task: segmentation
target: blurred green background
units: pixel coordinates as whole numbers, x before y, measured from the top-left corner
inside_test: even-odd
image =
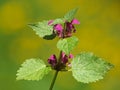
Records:
[[[82,23],[77,27],[77,33],[75,34],[79,39],[79,44],[75,49],[73,52],[74,55],[82,51],[90,51],[95,53],[95,54],[104,58],[115,65],[115,68],[113,69],[108,73],[106,75],[104,79],[100,81],[95,83],[87,84],[78,83],[72,76],[70,72],[66,73],[59,73],[54,89],[55,90],[120,90],[120,0],[0,0],[0,90],[48,90],[48,88],[50,84],[53,77],[54,72],[53,72],[46,76],[43,80],[39,81],[17,81],[15,80],[16,76],[16,72],[22,62],[26,59],[34,57],[39,57],[47,62],[47,58],[53,53],[58,53],[58,50],[56,48],[56,44],[58,39],[56,39],[52,41],[47,41],[40,38],[36,35],[34,31],[28,27],[27,26],[28,23],[34,22],[41,21],[45,19],[47,20],[57,18],[62,16],[68,11],[76,7],[79,7],[79,10],[75,17]]]

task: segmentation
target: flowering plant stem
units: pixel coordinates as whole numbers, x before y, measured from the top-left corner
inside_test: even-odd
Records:
[[[54,85],[59,71],[56,70],[55,74],[50,86],[49,90],[52,90]]]
[[[56,66],[56,71],[52,81],[50,86],[49,90],[53,90],[52,89],[55,83],[59,70],[60,66],[59,68],[60,65],[59,64],[61,63],[62,51],[60,51],[58,62]]]

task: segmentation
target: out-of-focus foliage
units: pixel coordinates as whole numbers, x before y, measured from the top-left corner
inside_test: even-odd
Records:
[[[84,0],[58,0],[60,1],[52,0],[0,0],[0,90],[48,90],[53,74],[53,72],[41,81],[37,82],[33,81],[34,82],[28,81],[17,81],[15,80],[16,76],[15,75],[18,68],[23,61],[28,58],[35,57],[39,57],[47,62],[47,58],[53,53],[57,54],[58,52],[57,48],[55,46],[57,42],[58,38],[52,41],[46,41],[42,39],[40,39],[37,35],[36,36],[34,31],[28,27],[27,26],[28,23],[41,21],[46,19],[47,20],[52,19],[63,16],[66,12],[72,9],[72,8],[79,7],[79,9],[76,15],[76,17],[81,23],[80,25],[76,27],[77,31],[76,35],[79,37],[80,42],[77,46],[73,52],[74,54],[75,55],[81,51],[90,51],[108,60],[115,65],[115,68],[107,74],[104,79],[98,82],[90,84],[86,84],[78,83],[73,78],[70,73],[59,73],[56,84],[54,89],[57,90],[119,90],[120,86],[120,77],[119,79],[120,73],[120,30],[120,1],[118,0],[90,0],[92,1]],[[67,83],[70,82],[72,83]]]

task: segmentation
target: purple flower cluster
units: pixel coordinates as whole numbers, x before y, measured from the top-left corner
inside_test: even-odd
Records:
[[[55,34],[60,38],[64,38],[71,37],[73,32],[74,34],[76,31],[74,24],[75,25],[76,24],[80,24],[80,22],[76,19],[71,20],[70,22],[65,20],[63,24],[59,23],[58,24],[54,24],[54,20],[52,20],[48,21],[48,25],[53,26],[53,33]],[[59,71],[61,68],[65,68],[67,65],[69,68],[70,64],[69,59],[72,59],[73,57],[73,55],[71,54],[67,55],[63,52],[62,52],[59,59],[57,59],[55,54],[51,55],[48,59],[48,63],[55,69],[57,68]]]
[[[61,24],[54,24],[56,25],[53,24],[54,20],[50,20],[48,23],[48,25],[53,25],[53,29],[57,35],[61,38],[69,37],[72,36],[73,31],[74,32],[76,32],[76,30],[74,26],[74,24],[80,24],[80,23],[77,19],[73,19],[71,22],[65,21],[64,26]]]
[[[69,63],[68,60],[73,58],[74,56],[71,54],[68,55],[68,56],[63,52],[62,51],[61,58],[61,62],[59,62],[65,65],[68,63]],[[58,63],[58,61],[55,55],[54,54],[49,57],[48,62],[52,67],[55,67]]]
[[[55,55],[54,54],[50,56],[48,60],[48,63],[52,65],[54,67],[57,63],[57,59]]]

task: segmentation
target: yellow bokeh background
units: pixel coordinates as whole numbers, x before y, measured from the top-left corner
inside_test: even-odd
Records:
[[[41,21],[45,19],[46,20],[62,17],[66,12],[76,7],[80,7],[76,15],[76,18],[82,23],[78,26],[76,26],[77,32],[73,35],[76,35],[79,39],[79,43],[76,48],[71,52],[75,55],[81,52],[82,51],[87,51],[92,52],[97,55],[104,58],[109,62],[113,63],[116,66],[108,73],[107,73],[104,79],[95,83],[85,84],[79,82],[79,83],[72,77],[71,72],[63,73],[59,73],[54,89],[55,90],[119,90],[120,88],[120,32],[120,1],[118,0],[90,0],[92,1],[86,0],[58,0],[60,1],[54,0],[0,0],[0,90],[48,90],[50,84],[53,77],[54,72],[53,72],[46,76],[43,80],[39,81],[17,81],[15,80],[16,76],[16,72],[20,65],[25,59],[39,57],[45,61],[46,62],[47,62],[47,58],[53,53],[58,54],[59,52],[56,46],[58,39],[54,39],[53,41],[48,40],[44,40],[38,37],[32,29],[28,27],[27,26],[28,23]]]

